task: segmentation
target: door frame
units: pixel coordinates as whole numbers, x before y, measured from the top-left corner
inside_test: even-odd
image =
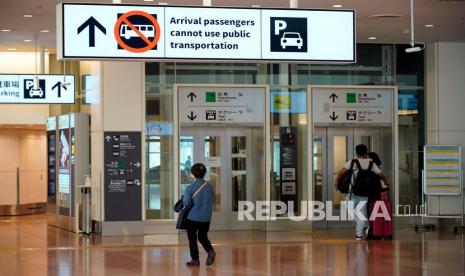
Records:
[[[263,131],[264,143],[264,155],[262,165],[265,169],[265,193],[266,201],[269,201],[271,197],[270,195],[271,191],[270,186],[271,176],[269,172],[271,172],[271,155],[270,157],[271,149],[271,126],[270,101],[270,89],[269,85],[250,85],[246,84],[242,85],[238,84],[225,84],[227,85],[219,84],[175,84],[173,87],[173,134],[173,151],[174,155],[173,160],[173,186],[174,184],[173,195],[176,202],[179,194],[179,175],[180,171],[179,148],[180,127],[179,112],[179,88],[184,87],[195,87],[218,88],[263,88],[264,90],[264,119],[261,126]],[[174,220],[170,220],[170,224],[175,224],[178,216],[175,212]],[[173,227],[173,233],[180,232]],[[226,128],[229,125],[225,125]]]
[[[398,87],[394,86],[349,85],[348,85],[307,85],[307,117],[311,118],[308,122],[308,141],[311,141],[311,151],[309,150],[312,154],[308,154],[309,157],[313,157],[313,135],[315,128],[313,109],[313,89],[316,88],[343,89],[388,89],[392,91],[391,99],[392,113],[391,123],[392,143],[393,154],[392,158],[393,162],[392,166],[393,170],[393,178],[391,181],[391,188],[393,189],[394,199],[393,206],[397,206],[399,199],[399,191],[398,187],[399,183],[398,154]],[[309,199],[314,200],[313,185],[314,187],[313,178],[314,171],[313,168],[313,158],[309,158],[310,173],[308,179],[309,195]],[[357,125],[352,125],[344,124],[356,128],[357,128]],[[395,222],[395,213],[394,215],[394,224]]]
[[[322,201],[334,201],[334,178],[335,174],[341,167],[334,167],[334,137],[338,136],[347,138],[346,142],[347,148],[345,161],[353,159],[356,157],[355,146],[364,142],[360,138],[370,136],[370,145],[366,144],[369,150],[380,153],[381,149],[379,147],[381,136],[380,129],[376,127],[367,127],[337,126],[333,127],[329,126],[319,126],[314,129],[314,137],[321,137],[322,153],[322,171],[321,173],[323,182],[322,189]],[[323,222],[317,222],[314,224],[315,228],[334,228],[347,226],[352,224],[348,224],[340,221],[334,222],[325,221]],[[332,208],[332,214],[338,216],[340,215],[340,209]],[[316,191],[316,185],[313,190]],[[314,200],[318,200],[315,197]]]

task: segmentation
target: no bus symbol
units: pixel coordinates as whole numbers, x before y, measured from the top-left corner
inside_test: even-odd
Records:
[[[114,28],[114,35],[117,42],[120,47],[128,51],[135,53],[142,53],[154,49],[160,38],[160,27],[157,20],[154,16],[143,11],[136,11],[138,10],[125,13],[119,16]]]

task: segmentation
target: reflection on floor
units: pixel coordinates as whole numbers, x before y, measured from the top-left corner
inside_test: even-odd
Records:
[[[139,237],[86,238],[48,226],[44,215],[17,217],[0,217],[0,275],[135,275],[309,275],[445,275],[465,275],[464,236],[431,232],[422,234],[407,230],[399,231],[394,241],[355,241],[350,233],[343,230],[328,232],[281,232],[265,233],[256,231],[214,232],[210,235],[217,251],[217,261],[213,267],[187,268],[183,263],[190,258],[185,235],[158,235]],[[205,262],[205,253],[201,257]]]

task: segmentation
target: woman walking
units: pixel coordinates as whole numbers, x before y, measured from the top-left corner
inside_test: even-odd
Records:
[[[193,200],[193,206],[190,210],[187,216],[186,227],[190,251],[191,261],[187,262],[186,265],[191,266],[199,266],[200,264],[197,240],[201,243],[208,255],[206,261],[206,265],[209,266],[213,264],[215,259],[215,252],[208,237],[208,233],[211,221],[214,196],[214,191],[212,186],[204,181],[204,177],[206,173],[206,167],[200,163],[195,163],[190,170],[192,175],[195,179],[194,182],[187,187],[183,199],[183,203],[185,207],[192,198]]]

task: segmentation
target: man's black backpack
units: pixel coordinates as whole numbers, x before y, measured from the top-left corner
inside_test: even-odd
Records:
[[[374,173],[372,169],[374,162],[370,160],[369,166],[366,170],[361,168],[359,160],[355,159],[353,161],[357,167],[358,171],[354,182],[352,188],[352,192],[356,195],[374,198],[378,197],[381,191],[381,182],[379,176]]]
[[[350,187],[352,180],[353,172],[354,160],[352,160],[349,170],[348,170],[342,174],[341,178],[340,178],[338,183],[336,183],[337,185],[337,189],[342,193],[348,193],[350,189]]]

